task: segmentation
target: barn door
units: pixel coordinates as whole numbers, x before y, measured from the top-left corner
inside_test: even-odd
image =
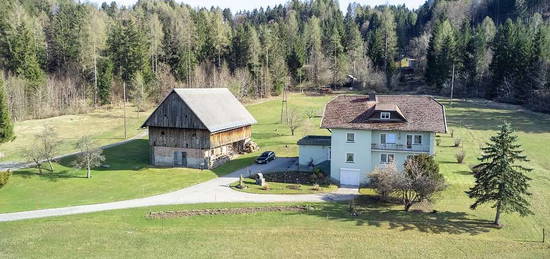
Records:
[[[187,166],[186,152],[181,152],[177,151],[175,152],[174,153],[174,166],[178,167],[185,166],[183,167]]]
[[[184,167],[187,167],[187,153],[185,152],[180,152],[181,154],[181,159],[182,163],[180,164]]]

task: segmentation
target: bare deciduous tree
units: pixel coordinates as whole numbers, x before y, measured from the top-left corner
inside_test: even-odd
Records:
[[[93,142],[89,136],[84,136],[76,143],[76,148],[81,152],[78,156],[77,160],[75,160],[75,167],[81,169],[85,168],[87,171],[86,177],[91,179],[91,169],[100,166],[105,159],[103,155],[103,151],[101,148],[94,146]]]
[[[303,117],[294,109],[290,109],[288,110],[287,125],[291,132],[291,135],[294,136],[295,130],[302,126],[303,122]]]
[[[51,171],[53,172],[52,162],[58,147],[60,143],[58,135],[54,128],[52,126],[46,125],[43,129],[36,137],[38,144],[37,146],[42,154],[41,158],[47,162],[49,166]]]

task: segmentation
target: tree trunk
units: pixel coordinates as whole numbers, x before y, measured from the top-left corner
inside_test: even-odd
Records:
[[[413,202],[407,202],[409,201],[405,202],[404,207],[404,209],[407,213],[413,204],[411,203]]]
[[[51,172],[53,172],[53,167],[50,159],[48,159],[48,164]]]
[[[87,178],[91,178],[91,172],[90,167],[87,167]]]
[[[494,222],[495,225],[500,225],[500,220],[501,208],[501,204],[500,200],[497,204],[496,209],[496,214]]]

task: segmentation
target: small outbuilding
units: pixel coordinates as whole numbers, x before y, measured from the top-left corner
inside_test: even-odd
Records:
[[[150,150],[150,159],[152,164],[158,166],[166,166],[200,168],[214,168],[230,160],[233,155],[242,152],[250,140],[252,132],[251,125],[257,123],[255,119],[227,88],[176,88],[171,91],[144,123],[141,127],[148,127]]]
[[[310,135],[304,137],[297,142],[299,149],[299,164],[302,166],[308,166],[317,165],[325,161],[330,160],[331,136],[320,136]]]

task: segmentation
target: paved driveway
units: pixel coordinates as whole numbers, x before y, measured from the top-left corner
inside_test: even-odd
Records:
[[[0,221],[12,221],[26,219],[77,214],[111,210],[162,205],[188,204],[203,203],[226,202],[314,202],[329,201],[348,200],[354,197],[358,189],[348,189],[344,188],[338,189],[335,193],[292,195],[266,194],[254,194],[235,191],[228,186],[239,179],[240,175],[247,176],[251,172],[262,172],[279,171],[283,169],[295,169],[297,166],[297,158],[278,158],[266,165],[253,165],[236,171],[227,175],[217,178],[173,192],[149,197],[115,202],[67,207],[0,214]]]

